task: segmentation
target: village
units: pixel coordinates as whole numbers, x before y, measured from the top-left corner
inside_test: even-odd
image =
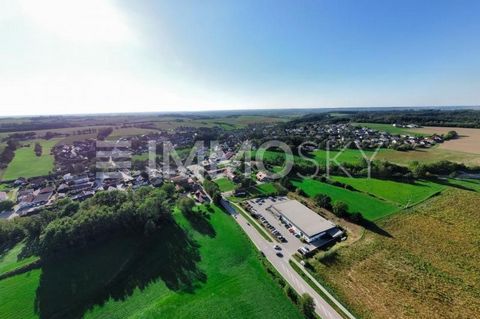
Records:
[[[113,146],[125,141],[128,145],[127,156],[118,158],[106,157],[97,149],[97,140],[89,139],[55,146],[52,151],[55,158],[55,173],[48,176],[29,178],[19,178],[8,183],[17,190],[13,207],[1,213],[0,218],[8,218],[31,215],[63,198],[70,198],[74,200],[83,200],[92,196],[97,192],[103,191],[136,189],[143,186],[160,187],[164,181],[171,181],[178,189],[187,193],[199,203],[210,200],[201,187],[206,175],[210,179],[226,178],[235,184],[239,179],[237,168],[243,164],[250,165],[255,169],[254,179],[256,183],[269,182],[269,176],[266,171],[256,170],[255,161],[242,162],[236,157],[243,139],[250,137],[247,129],[238,134],[227,134],[219,128],[209,129],[179,128],[171,131],[125,137],[109,143]],[[339,149],[352,142],[366,149],[379,147],[401,149],[427,148],[444,141],[442,136],[434,134],[427,137],[412,135],[397,135],[369,128],[354,126],[350,124],[330,124],[308,123],[295,127],[282,129],[271,125],[261,128],[266,135],[280,140],[294,136],[306,141],[315,140],[333,149]],[[187,150],[179,159],[185,161],[190,153],[197,136],[222,137],[220,143],[211,150],[205,145],[193,151],[196,163],[190,163],[185,168],[174,161],[163,162],[159,155],[158,146],[168,141],[175,149]],[[154,143],[158,148],[154,152],[155,164],[152,168],[146,159],[149,154],[149,143]],[[237,187],[230,191],[230,195],[241,196],[246,194],[243,188]],[[122,166],[110,165],[114,172],[104,170],[109,162],[120,161],[126,165]],[[415,123],[404,126],[415,127]],[[250,135],[258,133],[253,129]],[[7,198],[3,191],[0,196]]]

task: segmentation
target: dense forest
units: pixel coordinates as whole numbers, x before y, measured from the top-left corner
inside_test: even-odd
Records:
[[[26,240],[28,249],[33,253],[43,256],[50,256],[74,249],[80,249],[110,239],[118,234],[138,234],[149,236],[166,223],[173,223],[171,212],[176,198],[173,185],[168,183],[157,189],[147,187],[141,188],[136,191],[122,192],[118,191],[100,192],[93,197],[80,204],[69,199],[60,200],[51,208],[45,209],[37,215],[15,219],[10,221],[4,220],[0,221],[0,248],[11,246],[22,240]]]
[[[383,111],[361,112],[356,112],[352,113],[351,120],[355,122],[387,123],[392,124],[396,123],[401,124],[406,124],[413,123],[424,126],[448,126],[459,127],[480,128],[480,111],[476,110],[438,110],[431,109],[427,110],[417,110],[395,111]]]

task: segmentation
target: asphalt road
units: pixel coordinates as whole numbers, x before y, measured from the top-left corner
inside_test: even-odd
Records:
[[[296,271],[290,266],[289,261],[291,255],[282,250],[285,256],[281,257],[276,256],[277,250],[274,249],[275,242],[271,243],[264,239],[247,219],[240,214],[234,213],[234,217],[237,222],[242,228],[259,250],[263,252],[265,256],[276,269],[283,277],[299,294],[308,293],[314,300],[316,313],[323,319],[342,319],[335,309],[332,308],[314,289],[310,287]]]

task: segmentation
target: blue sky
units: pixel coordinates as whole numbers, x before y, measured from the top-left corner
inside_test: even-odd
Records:
[[[0,0],[0,115],[148,111],[169,111],[214,109],[261,108],[439,105],[480,105],[480,1],[341,0],[269,1],[199,1],[55,0]]]

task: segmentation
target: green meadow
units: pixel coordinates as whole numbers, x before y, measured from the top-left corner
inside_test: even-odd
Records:
[[[396,204],[382,200],[382,199],[373,197],[361,192],[351,191],[312,179],[305,179],[301,180],[293,180],[292,183],[295,187],[302,189],[310,198],[320,193],[325,194],[332,198],[333,201],[344,201],[348,206],[350,212],[360,212],[363,216],[365,218],[372,221],[378,219],[396,212],[400,209]]]
[[[392,124],[376,123],[352,123],[352,125],[355,125],[370,128],[376,130],[385,132],[396,135],[426,135],[414,132],[415,129],[413,129],[397,127],[392,126]]]
[[[0,275],[7,272],[20,268],[34,261],[38,260],[38,257],[33,256],[22,258],[21,253],[25,245],[23,243],[19,243],[11,249],[4,253],[0,255]]]
[[[326,166],[327,160],[333,165],[335,164],[334,160],[339,163],[348,163],[353,164],[360,163],[365,157],[370,160],[375,160],[376,158],[374,150],[364,150],[362,155],[361,151],[357,149],[346,149],[343,151],[340,150],[336,151],[317,150],[312,153],[313,157],[319,165]],[[392,150],[380,149],[376,155],[386,152],[392,152]]]
[[[263,266],[258,253],[233,219],[218,208],[208,210],[202,206],[203,214],[186,217],[176,210],[174,214],[177,224],[167,225],[149,240],[123,236],[116,240],[65,256],[60,260],[46,261],[40,269],[0,281],[0,312],[5,319],[42,318],[173,318],[301,318],[300,314]]]
[[[372,178],[354,178],[335,176],[332,179],[352,186],[357,190],[394,203],[403,206],[411,206],[423,201],[446,188],[445,186],[428,181],[416,181],[413,183],[406,183],[389,180],[374,179]]]
[[[227,178],[219,178],[214,181],[219,187],[221,192],[225,192],[234,190],[236,185],[236,184]]]
[[[35,140],[24,142],[23,143],[29,146],[18,148],[15,152],[15,156],[6,169],[2,177],[2,180],[14,180],[20,177],[28,178],[33,177],[46,175],[54,169],[54,156],[50,154],[51,150],[60,139],[52,139],[50,140]],[[42,147],[42,152],[41,156],[36,156],[34,149],[35,142],[39,142]]]

